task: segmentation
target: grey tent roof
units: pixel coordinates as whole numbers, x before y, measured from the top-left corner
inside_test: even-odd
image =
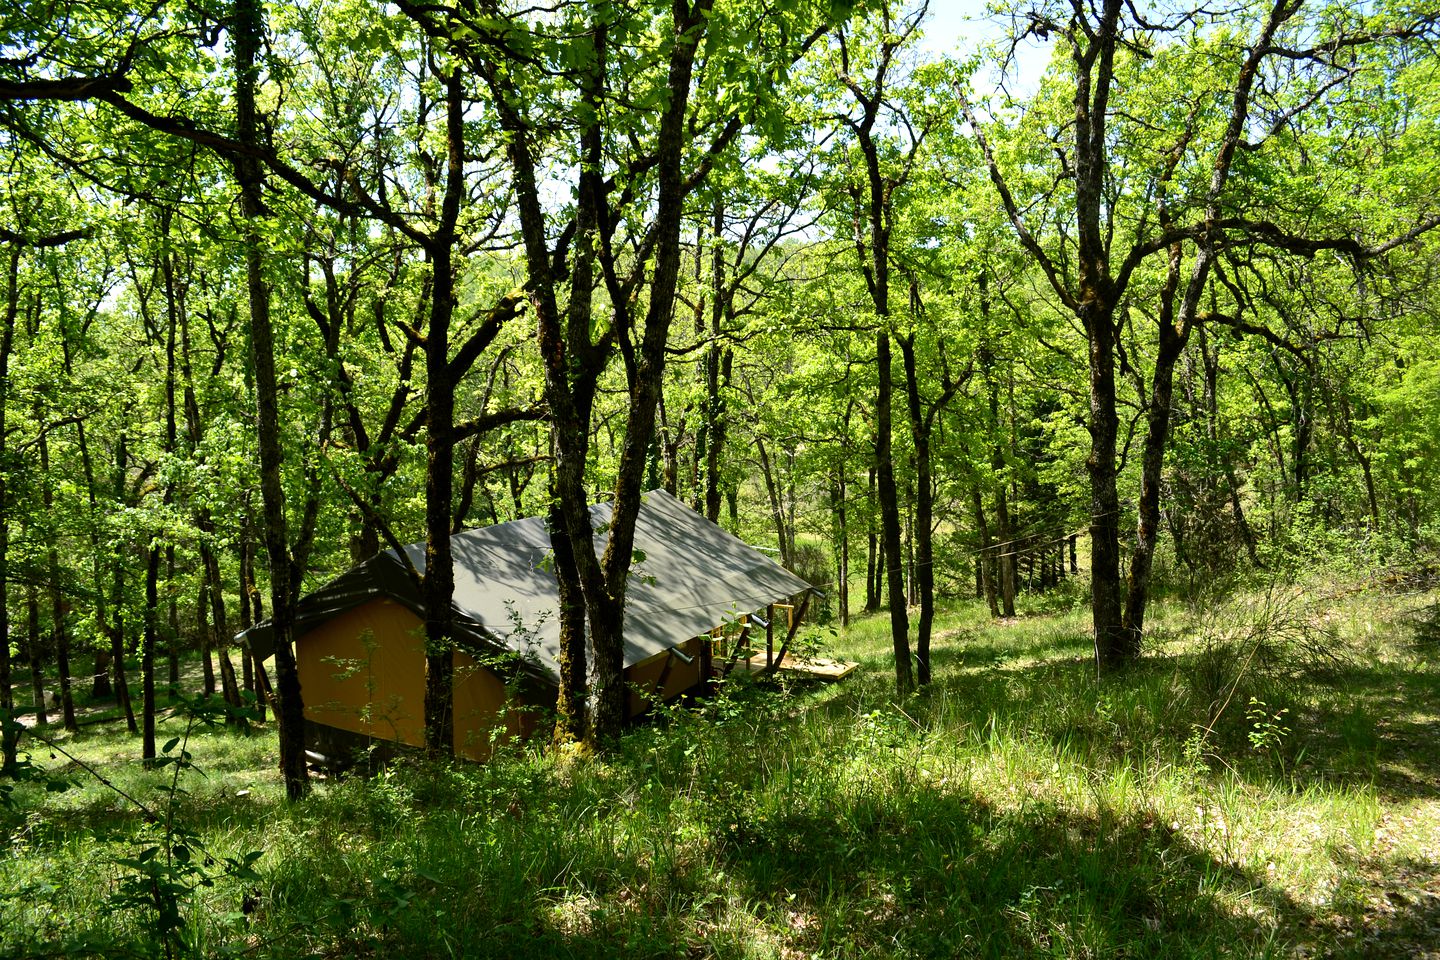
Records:
[[[625,662],[628,667],[697,636],[734,617],[810,589],[810,585],[762,553],[690,509],[662,489],[645,493],[636,524],[634,548],[644,558],[632,567],[627,593],[625,624]],[[534,517],[466,531],[451,537],[455,576],[454,602],[460,638],[528,654],[542,675],[555,682],[559,649],[558,588],[549,560],[551,545],[544,518]],[[394,599],[423,617],[422,598],[393,550],[379,554],[304,598],[297,609],[296,637],[337,614],[381,595]],[[597,552],[605,548],[611,506],[601,503],[590,508]],[[248,632],[252,647],[263,654],[271,648],[269,630],[263,625]],[[419,571],[425,567],[424,543],[405,547],[406,554]]]

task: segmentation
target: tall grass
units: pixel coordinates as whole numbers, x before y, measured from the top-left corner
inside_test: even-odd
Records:
[[[1169,604],[1157,610],[1154,653],[1127,675],[1096,680],[1083,608],[1066,594],[999,626],[970,603],[944,610],[935,647],[936,683],[905,701],[895,700],[883,617],[859,621],[832,646],[865,666],[842,685],[777,688],[734,682],[710,703],[670,710],[628,735],[617,757],[589,762],[519,747],[485,766],[416,764],[393,767],[375,778],[322,781],[308,801],[287,806],[275,776],[274,739],[214,731],[192,747],[206,775],[189,778],[180,811],[217,857],[263,848],[259,882],[218,881],[186,904],[188,948],[199,956],[766,957],[1288,956],[1302,949],[1357,956],[1412,954],[1432,921],[1440,827],[1437,669],[1415,649],[1384,594],[1357,593],[1330,600],[1316,590],[1285,594],[1283,608],[1255,593],[1202,609]],[[159,950],[145,915],[109,900],[142,824],[114,793],[79,776],[80,787],[57,795],[21,790],[17,809],[0,814],[10,844],[0,863],[0,951],[8,955],[147,955]],[[116,731],[94,731],[65,744],[136,796],[154,795],[162,780],[135,762],[135,746]],[[1290,641],[1329,645],[1315,663]]]

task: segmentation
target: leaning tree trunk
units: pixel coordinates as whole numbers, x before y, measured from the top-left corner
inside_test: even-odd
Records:
[[[616,737],[624,720],[625,694],[623,683],[623,622],[636,519],[641,507],[644,455],[654,434],[679,273],[681,227],[687,188],[684,178],[685,125],[696,53],[704,35],[714,0],[699,0],[689,9],[678,3],[674,12],[676,39],[671,51],[667,80],[669,100],[659,121],[656,141],[657,177],[654,229],[656,241],[647,307],[633,377],[629,387],[630,411],[619,464],[609,538],[602,561],[604,584],[602,595],[586,597],[597,667],[597,696],[592,733],[597,744]]]
[[[572,288],[570,323],[564,323],[557,306],[546,227],[530,145],[530,125],[520,116],[519,94],[492,65],[486,65],[485,78],[497,90],[496,106],[508,134],[519,220],[524,241],[530,294],[545,371],[545,393],[555,425],[555,488],[583,588],[594,659],[595,696],[588,738],[597,747],[612,743],[625,718],[622,627],[627,578],[631,564],[635,521],[641,505],[641,484],[654,429],[679,269],[679,234],[687,186],[683,174],[686,117],[695,55],[704,35],[712,0],[699,0],[692,6],[678,4],[674,11],[675,40],[669,52],[668,100],[658,122],[655,174],[658,182],[654,205],[653,262],[644,327],[633,355],[628,360],[630,414],[622,444],[608,543],[604,557],[596,559],[583,485],[583,436],[588,425],[577,421],[574,384],[593,383],[609,354],[609,343],[594,344],[584,320],[592,290]],[[595,154],[603,134],[597,121],[581,130],[587,162],[581,165],[577,212],[603,233],[607,226],[598,215],[605,201]],[[594,64],[581,95],[591,98],[602,89],[606,25],[597,22],[594,31]],[[631,304],[622,300],[611,304],[628,337]],[[592,228],[577,219],[576,235],[587,248]]]
[[[794,559],[790,547],[792,541],[786,526],[786,515],[782,501],[779,479],[775,474],[774,460],[768,454],[763,438],[757,435],[755,439],[756,448],[776,534],[781,563],[785,568],[793,568]]]
[[[216,553],[210,545],[202,543],[200,552],[202,563],[206,573],[202,587],[202,597],[208,600],[213,628],[223,699],[234,708],[242,707],[243,702],[230,654],[228,618],[224,601],[223,585]],[[201,512],[208,525],[208,511]],[[228,719],[233,723],[236,717],[232,713]]]
[[[422,585],[425,607],[426,647],[425,728],[427,749],[433,754],[454,753],[453,685],[454,677],[454,572],[450,538],[454,488],[454,388],[449,365],[450,328],[455,306],[455,267],[453,256],[464,186],[464,97],[462,73],[456,68],[445,78],[447,151],[445,185],[441,202],[439,226],[425,250],[431,267],[432,296],[425,345],[426,387],[426,566]]]
[[[1142,455],[1140,496],[1137,506],[1137,533],[1129,567],[1122,625],[1126,648],[1138,652],[1142,645],[1145,613],[1155,552],[1160,531],[1160,509],[1163,465],[1170,425],[1173,394],[1174,369],[1187,342],[1190,328],[1188,322],[1176,329],[1174,301],[1179,282],[1181,249],[1177,245],[1172,248],[1167,278],[1161,293],[1161,308],[1159,316],[1159,346],[1153,370],[1149,402],[1146,412],[1147,431]],[[1201,253],[1202,263],[1207,254]]]

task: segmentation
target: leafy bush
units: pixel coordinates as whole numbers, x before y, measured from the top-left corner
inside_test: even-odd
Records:
[[[803,580],[818,587],[824,595],[812,595],[807,616],[812,622],[828,623],[834,614],[831,596],[834,592],[830,587],[835,575],[832,559],[828,551],[818,543],[807,542],[797,544],[788,568]]]

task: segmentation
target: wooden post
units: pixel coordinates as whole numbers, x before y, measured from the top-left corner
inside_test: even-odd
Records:
[[[785,639],[773,664],[769,665],[762,675],[768,676],[776,672],[786,656],[790,644],[794,637],[808,607],[811,592],[807,590],[802,596],[798,611],[792,605],[790,625]]]
[[[663,701],[665,686],[672,669],[675,659],[675,650],[673,646],[669,651],[666,659],[652,689],[652,696],[658,701]]]
[[[707,695],[711,692],[713,685],[713,637],[705,633],[700,638],[698,671],[702,695]]]
[[[773,660],[774,616],[774,604],[769,604],[766,609],[766,669],[772,668]]]
[[[733,667],[743,650],[748,649],[749,637],[751,626],[747,617],[741,630],[729,652],[725,672],[728,673]]]

